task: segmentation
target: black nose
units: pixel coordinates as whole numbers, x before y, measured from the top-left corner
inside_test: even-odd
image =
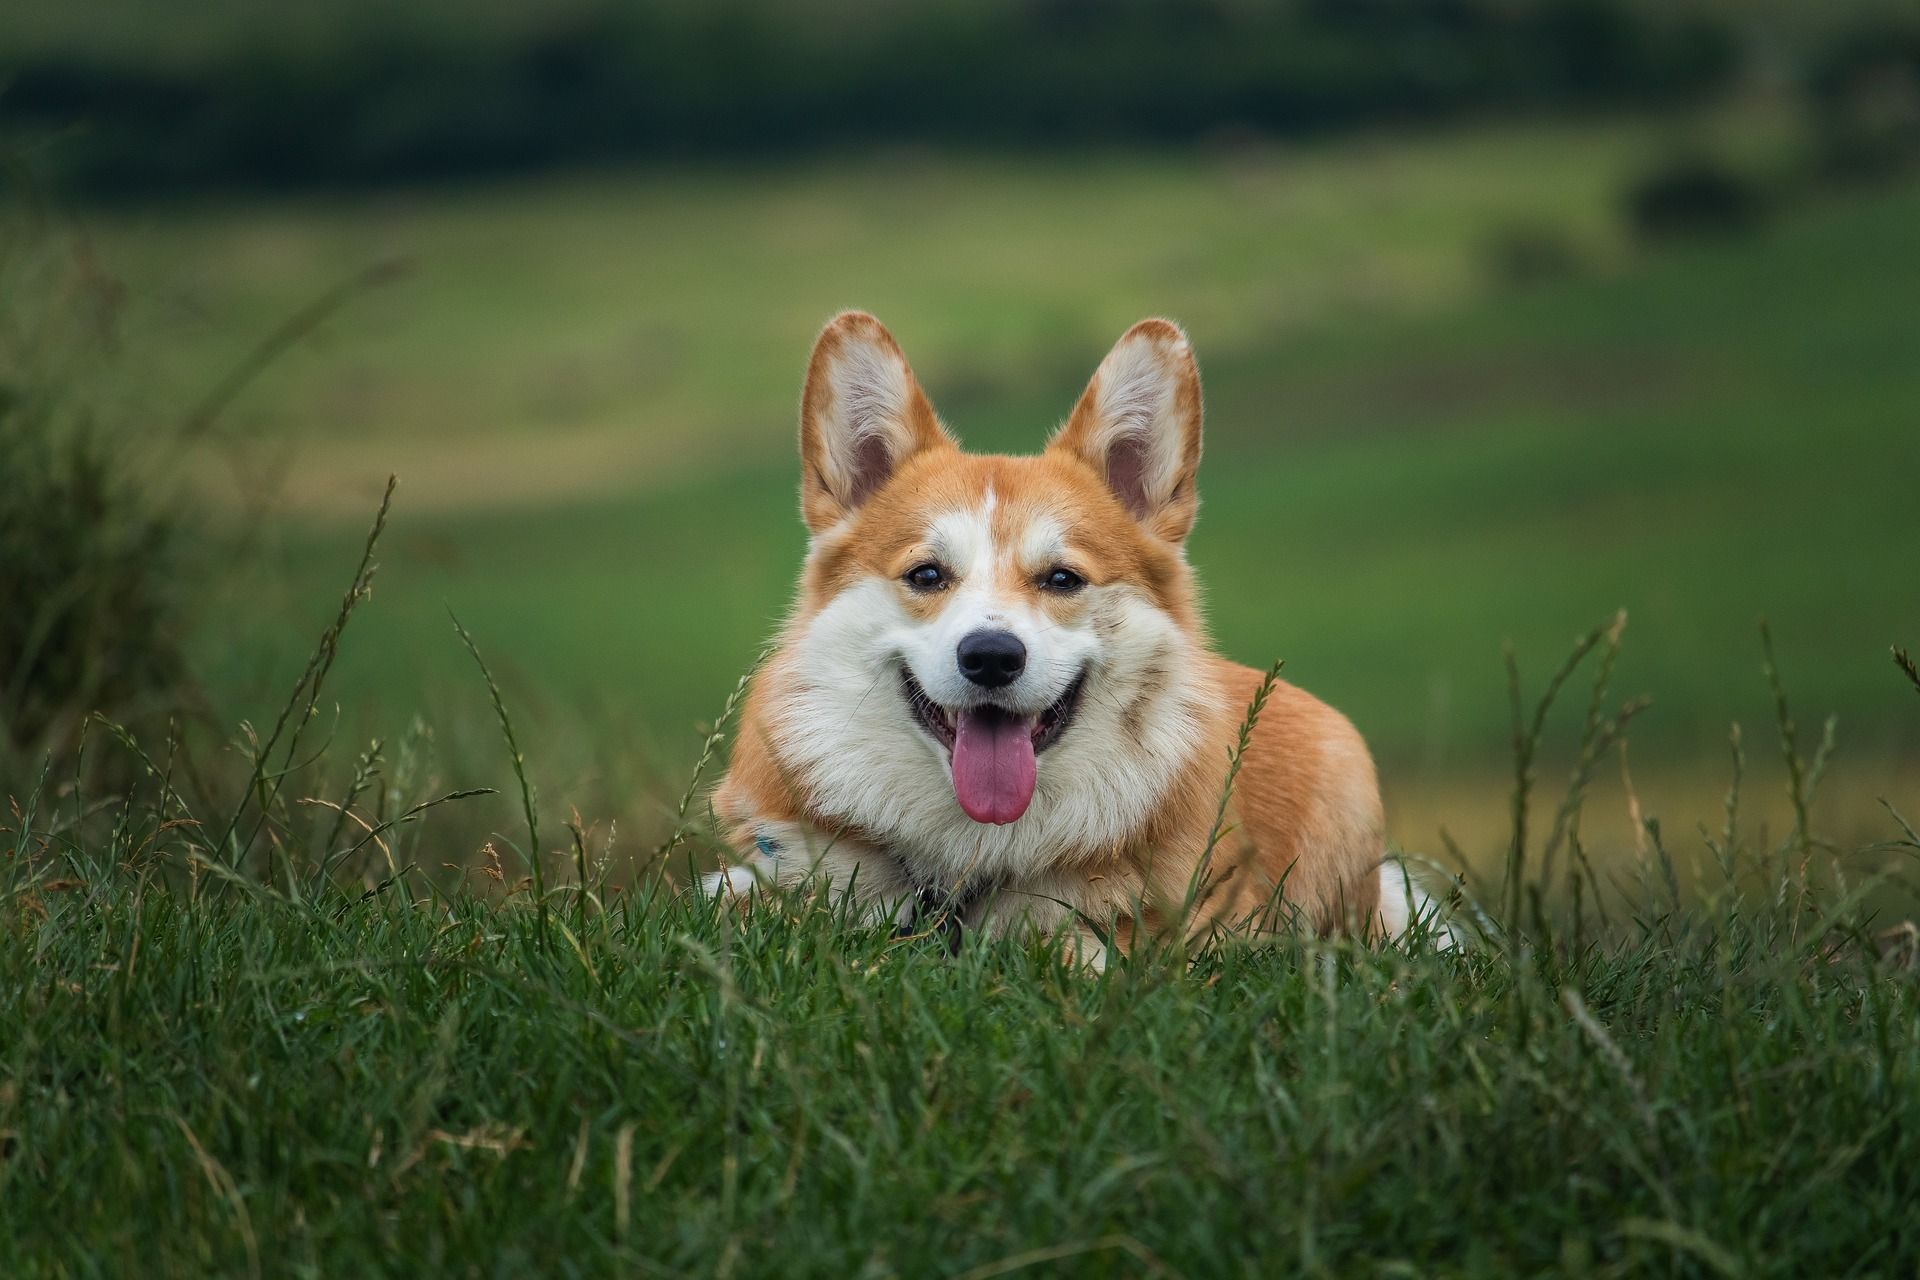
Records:
[[[998,688],[1012,683],[1024,669],[1027,651],[1019,638],[1009,631],[984,629],[968,633],[957,644],[957,661],[960,672],[971,682],[987,688]]]

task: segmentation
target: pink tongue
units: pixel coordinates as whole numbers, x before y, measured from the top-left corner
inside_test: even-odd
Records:
[[[958,802],[971,819],[981,823],[1008,824],[1020,818],[1030,804],[1036,781],[1035,755],[1027,722],[994,708],[962,710],[958,715],[952,757],[952,776]]]

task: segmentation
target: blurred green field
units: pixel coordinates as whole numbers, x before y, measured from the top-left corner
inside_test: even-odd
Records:
[[[1920,754],[1920,722],[1886,658],[1889,642],[1920,642],[1920,325],[1920,184],[1801,206],[1747,236],[1645,250],[1621,234],[1616,195],[1623,177],[1671,142],[1670,123],[1499,128],[1332,145],[1045,161],[895,152],[756,171],[700,169],[371,197],[150,208],[93,215],[89,234],[129,289],[128,369],[159,405],[190,404],[241,352],[302,305],[372,261],[407,259],[409,277],[356,299],[249,388],[222,423],[255,490],[268,473],[276,511],[258,570],[226,586],[230,622],[202,641],[222,709],[260,718],[329,614],[388,470],[403,480],[376,598],[353,623],[334,689],[358,716],[393,728],[414,711],[457,725],[477,691],[445,616],[455,609],[549,737],[619,739],[641,769],[683,770],[697,730],[777,623],[803,546],[793,498],[792,407],[812,330],[837,307],[865,306],[890,323],[952,426],[977,449],[1036,448],[1119,330],[1144,313],[1177,316],[1195,337],[1210,400],[1202,518],[1192,545],[1221,647],[1251,664],[1284,656],[1289,676],[1350,712],[1387,762],[1390,790],[1485,774],[1506,752],[1505,639],[1537,685],[1577,633],[1625,606],[1631,619],[1618,689],[1656,698],[1636,733],[1636,759],[1716,769],[1730,720],[1771,721],[1754,623],[1770,616],[1803,721],[1838,712],[1845,757],[1893,764]],[[1493,268],[1502,244],[1547,238],[1573,270],[1520,288]],[[244,507],[225,468],[196,460],[216,509]]]

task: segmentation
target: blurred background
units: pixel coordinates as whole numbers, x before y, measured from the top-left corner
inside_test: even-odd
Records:
[[[662,3],[322,0],[291,8],[230,0],[12,0],[0,9],[0,631],[0,713],[15,790],[86,707],[156,723],[269,724],[346,587],[389,471],[401,477],[374,595],[352,617],[324,698],[328,732],[356,751],[375,733],[425,745],[455,782],[499,781],[503,761],[482,687],[447,618],[456,612],[499,674],[548,809],[658,828],[728,691],[781,619],[804,545],[795,505],[794,408],[812,334],[838,308],[872,309],[894,330],[949,424],[974,449],[1035,450],[1119,332],[1145,314],[1177,317],[1196,341],[1209,401],[1202,518],[1191,544],[1219,646],[1250,665],[1270,662],[1351,714],[1380,755],[1396,837],[1415,848],[1501,826],[1511,735],[1503,643],[1534,693],[1582,631],[1628,611],[1613,695],[1650,694],[1628,763],[1682,832],[1717,809],[1739,720],[1758,786],[1780,792],[1756,620],[1770,618],[1804,743],[1839,717],[1829,822],[1874,824],[1881,795],[1919,809],[1920,707],[1887,656],[1920,636],[1920,10],[1866,0],[1201,0],[666,0]],[[1586,700],[1583,686],[1556,721],[1549,770],[1564,768]]]

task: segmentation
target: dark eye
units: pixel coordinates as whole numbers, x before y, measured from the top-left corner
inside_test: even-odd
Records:
[[[921,564],[910,570],[905,576],[906,583],[917,591],[932,591],[944,588],[947,584],[946,572],[937,564],[929,562]]]
[[[1048,590],[1064,593],[1068,593],[1076,591],[1085,585],[1085,580],[1077,574],[1068,569],[1057,567],[1048,572],[1042,580],[1042,587]]]

